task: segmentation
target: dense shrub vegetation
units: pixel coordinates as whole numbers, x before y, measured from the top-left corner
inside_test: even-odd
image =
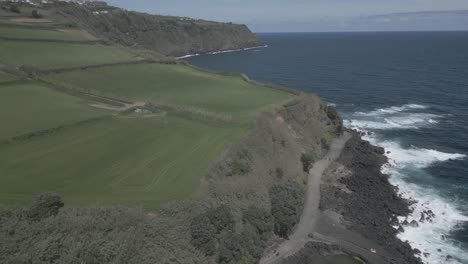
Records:
[[[227,233],[223,238],[220,245],[218,259],[218,263],[223,264],[231,264],[235,263],[244,264],[257,263],[261,256],[263,249],[264,244],[257,232],[250,226],[245,226],[243,231],[241,233],[237,234],[233,232],[231,233]]]
[[[232,232],[234,225],[234,220],[231,212],[229,207],[225,206],[221,206],[216,208],[211,209],[204,213],[194,218],[191,224],[191,231],[192,243],[196,248],[200,250],[207,255],[210,256],[215,254],[218,243],[218,238],[220,234],[224,231],[228,232]]]
[[[328,118],[332,120],[337,120],[335,119],[339,118],[339,115],[335,107],[331,106],[327,106],[326,111]]]
[[[256,263],[260,258],[267,241],[273,233],[274,221],[270,212],[262,208],[251,206],[242,212],[242,224],[238,230],[234,230],[234,223],[233,216],[228,206],[219,206],[221,207],[211,209],[193,219],[191,226],[192,244],[198,249],[208,256],[217,255],[217,262],[221,264],[236,263]]]
[[[251,169],[250,164],[252,156],[251,155],[247,149],[240,150],[242,151],[237,152],[233,159],[230,163],[229,166],[229,170],[226,176],[243,175],[249,173]]]
[[[287,238],[291,232],[294,226],[298,223],[301,213],[303,205],[304,190],[298,183],[294,182],[286,182],[288,183],[275,185],[270,189],[271,209],[271,213],[274,219],[274,232],[278,235],[282,237]]]
[[[301,161],[303,169],[304,172],[308,173],[310,169],[314,162],[314,160],[311,154],[305,153],[304,152],[301,156]]]
[[[43,18],[43,15],[38,12],[37,10],[33,10],[32,13],[31,12],[33,18],[38,19]]]
[[[58,213],[60,208],[64,206],[61,196],[55,193],[45,193],[40,195],[34,202],[27,212],[28,217],[32,220],[38,221],[51,216],[56,216]]]
[[[10,6],[10,11],[14,13],[19,13],[17,14],[21,13],[21,11],[18,6],[14,5]]]

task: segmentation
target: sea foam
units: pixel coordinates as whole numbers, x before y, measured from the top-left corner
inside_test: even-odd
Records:
[[[408,182],[411,170],[422,170],[436,163],[466,158],[465,154],[443,152],[433,149],[426,149],[413,146],[403,147],[399,142],[381,139],[378,134],[380,130],[391,129],[417,129],[435,124],[443,117],[429,113],[421,113],[422,110],[428,109],[427,106],[416,104],[405,105],[379,109],[367,112],[356,112],[345,122],[345,126],[365,133],[363,138],[373,144],[384,148],[389,162],[381,168],[383,173],[390,175],[390,182],[399,189],[400,194],[405,198],[416,202],[411,206],[412,212],[408,217],[399,217],[400,224],[414,220],[418,222],[418,226],[404,225],[404,232],[399,233],[398,238],[409,243],[413,248],[417,248],[422,252],[420,256],[424,263],[431,264],[454,263],[468,263],[468,253],[449,238],[449,234],[461,223],[468,221],[468,216],[464,215],[456,201],[449,201],[432,188]],[[433,217],[421,221],[421,213],[426,214],[432,211]]]
[[[366,130],[410,129],[416,129],[433,124],[437,124],[443,116],[430,113],[416,112],[413,111],[419,111],[429,108],[427,106],[416,104],[407,104],[400,106],[395,106],[373,110],[368,112],[357,112],[353,114],[353,118],[344,122],[347,127],[361,131]]]
[[[223,50],[211,52],[204,54],[197,53],[193,54],[183,55],[185,56],[176,57],[176,59],[183,59],[197,56],[206,55],[213,55],[227,53],[238,52],[242,51],[255,50],[268,47],[268,45],[264,45],[260,46],[257,46],[244,48],[238,49],[227,50]]]

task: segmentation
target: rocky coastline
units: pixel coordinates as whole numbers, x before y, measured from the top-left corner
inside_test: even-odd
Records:
[[[379,248],[379,257],[387,263],[410,264],[418,264],[422,263],[421,259],[415,256],[420,251],[411,248],[409,244],[396,238],[399,231],[393,226],[399,226],[397,216],[405,216],[409,214],[411,202],[402,198],[397,192],[398,191],[388,180],[388,175],[382,174],[381,168],[387,161],[384,149],[372,145],[368,142],[363,140],[357,131],[349,131],[353,136],[347,143],[341,155],[337,161],[327,172],[321,187],[321,194],[320,209],[324,212],[332,212],[340,216],[340,223],[345,229],[360,235],[368,243],[376,243],[373,248]],[[342,251],[353,254],[344,247]],[[301,254],[307,254],[307,250],[303,250]],[[317,250],[308,250],[313,254]],[[371,260],[367,259],[368,263],[373,263]],[[310,245],[308,248],[317,248]]]

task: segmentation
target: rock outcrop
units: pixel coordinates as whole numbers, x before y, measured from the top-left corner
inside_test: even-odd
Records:
[[[400,241],[396,236],[398,232],[403,230],[404,226],[399,226],[399,231],[393,227],[397,222],[396,216],[408,215],[410,211],[409,207],[410,201],[403,199],[397,194],[397,190],[388,182],[388,176],[381,173],[381,166],[387,162],[383,149],[372,145],[368,142],[363,140],[357,132],[353,132],[353,136],[348,142],[338,162],[342,166],[346,168],[351,173],[337,179],[337,183],[322,185],[321,210],[333,210],[343,216],[347,228],[358,233],[379,245],[384,247],[391,259],[387,263],[411,264],[421,263],[420,259],[414,256],[415,252],[408,243]],[[343,191],[339,186],[345,186],[347,191]],[[411,222],[406,225],[414,225],[418,223]]]

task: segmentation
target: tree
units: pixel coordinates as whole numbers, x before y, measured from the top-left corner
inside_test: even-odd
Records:
[[[327,106],[326,111],[327,115],[330,120],[337,120],[339,116],[337,111],[335,107],[331,106]]]
[[[192,221],[190,229],[191,229],[192,243],[195,247],[207,255],[207,256],[211,256],[215,254],[217,240],[216,242],[216,235],[217,231],[209,219],[205,214],[201,214],[203,215],[198,216]]]
[[[313,158],[310,154],[304,153],[301,156],[301,162],[303,166],[303,171],[307,173],[308,173],[310,169],[313,162]]]
[[[216,229],[218,233],[219,233],[224,230],[232,230],[234,226],[234,221],[232,213],[229,207],[225,205],[212,209],[210,209],[207,213],[207,215],[210,221]]]
[[[41,220],[48,217],[57,215],[59,211],[64,205],[62,198],[59,194],[55,193],[44,193],[39,195],[27,212],[28,217],[32,220],[37,221]]]
[[[43,17],[42,14],[40,14],[37,10],[33,10],[32,13],[32,17],[36,19],[39,19]]]
[[[17,14],[21,13],[21,12],[18,6],[14,5],[10,6],[10,11],[15,13],[19,13]]]
[[[233,232],[229,232],[224,235],[219,249],[218,259],[218,263],[223,264],[252,264],[257,263],[261,256],[263,250],[262,246],[262,242],[257,232],[247,225],[243,231],[238,234]]]
[[[218,242],[218,235],[225,231],[230,233],[234,227],[234,221],[232,213],[228,206],[223,205],[216,208],[212,208],[196,217],[192,220],[191,227],[192,244],[198,249],[205,253],[207,256],[211,256],[216,253],[216,249]]]
[[[321,138],[321,144],[322,148],[327,150],[331,147],[330,146],[326,138]]]
[[[286,182],[288,183],[274,185],[270,190],[271,212],[274,219],[274,232],[278,235],[282,237],[288,237],[294,226],[298,223],[300,215],[302,210],[304,194],[304,191],[298,183],[294,182]]]
[[[260,234],[268,233],[273,231],[273,224],[274,226],[273,219],[271,213],[264,209],[256,207],[257,206],[251,206],[246,210],[244,211],[243,216],[243,220],[244,224],[248,223],[254,227],[256,231]]]

